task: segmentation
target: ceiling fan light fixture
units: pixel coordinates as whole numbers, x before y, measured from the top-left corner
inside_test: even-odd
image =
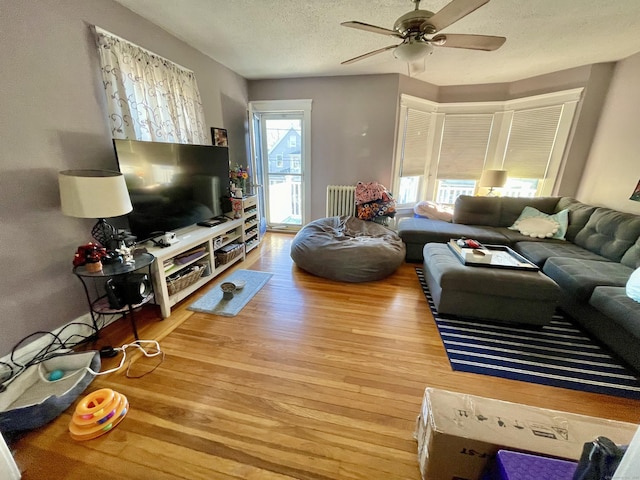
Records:
[[[433,46],[426,42],[410,40],[410,41],[403,43],[396,47],[393,53],[394,57],[397,59],[408,62],[413,62],[429,55],[433,52]]]

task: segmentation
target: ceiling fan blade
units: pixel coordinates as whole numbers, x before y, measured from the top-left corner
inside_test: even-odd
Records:
[[[443,29],[466,16],[485,4],[489,2],[489,0],[452,0],[449,4],[436,13],[428,20],[422,24],[421,29],[424,32],[431,34],[435,33]],[[430,29],[428,25],[434,26]]]
[[[344,65],[346,64],[350,64],[355,62],[388,50],[396,48],[399,45],[393,45],[385,47],[384,47],[364,54],[350,59],[342,62],[340,63]]]
[[[504,44],[506,40],[506,37],[468,34],[440,34],[433,37],[430,41],[433,45],[442,47],[459,48],[479,50],[490,51],[496,50]]]
[[[357,21],[348,21],[340,23],[343,26],[380,34],[392,36],[399,38],[404,38],[399,33],[392,30],[381,27],[376,26]]]

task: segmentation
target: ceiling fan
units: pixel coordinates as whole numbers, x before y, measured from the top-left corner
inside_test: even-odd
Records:
[[[436,13],[426,10],[419,10],[420,0],[411,0],[415,5],[415,9],[399,17],[394,24],[392,30],[357,21],[349,21],[341,23],[343,26],[394,37],[403,40],[400,44],[387,46],[341,62],[341,64],[350,64],[394,48],[393,57],[411,64],[422,59],[433,52],[434,47],[448,47],[490,51],[498,49],[506,41],[506,37],[466,34],[438,34],[436,33],[463,18],[490,1],[488,0],[453,0],[446,6]]]

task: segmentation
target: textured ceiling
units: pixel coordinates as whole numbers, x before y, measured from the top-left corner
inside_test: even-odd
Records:
[[[411,0],[116,0],[121,4],[164,29],[247,79],[255,79],[393,73],[409,74],[407,64],[395,59],[391,50],[350,65],[340,65],[341,61],[399,42],[388,36],[342,27],[340,22],[355,20],[391,29],[396,19],[414,8]],[[490,52],[438,47],[427,59],[425,72],[414,77],[436,85],[455,85],[509,82],[583,65],[619,60],[640,51],[640,0],[491,0],[489,3],[442,31],[446,33],[466,33],[505,36],[508,41],[498,50]],[[436,12],[447,4],[449,0],[423,0],[419,8]]]

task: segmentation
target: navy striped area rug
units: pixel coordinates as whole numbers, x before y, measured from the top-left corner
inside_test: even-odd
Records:
[[[640,399],[640,380],[623,364],[594,342],[567,318],[557,313],[549,325],[542,327],[503,324],[438,314],[425,281],[422,269],[416,268],[419,280],[434,318],[453,370],[475,373],[565,388],[635,399]]]

